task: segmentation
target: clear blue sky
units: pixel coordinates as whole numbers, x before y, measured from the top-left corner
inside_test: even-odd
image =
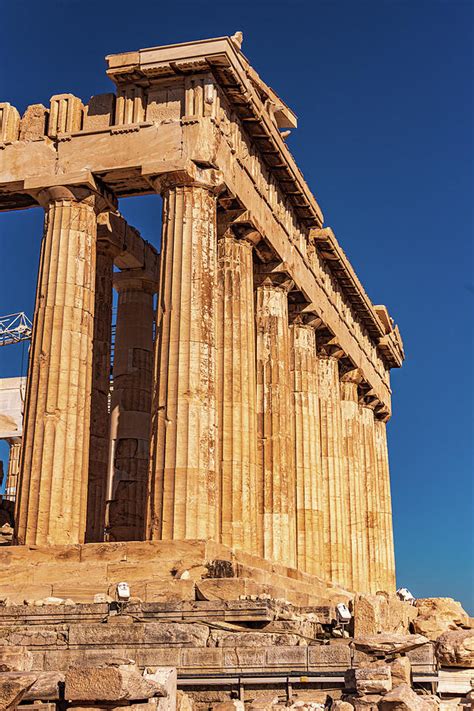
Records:
[[[103,60],[105,54],[244,31],[243,51],[262,76],[298,114],[300,126],[287,141],[325,214],[326,224],[332,226],[373,301],[386,304],[402,330],[407,360],[402,370],[392,372],[394,415],[389,428],[398,581],[419,596],[454,596],[473,612],[473,367],[472,150],[472,1],[371,0],[241,2],[172,2],[116,0],[0,1],[0,101],[9,101],[21,111],[30,103],[47,102],[53,93],[72,92],[86,101],[91,95],[111,90]],[[0,312],[24,310],[32,314],[42,217],[39,209],[0,215]],[[159,245],[159,200],[153,197],[121,201],[122,211],[147,239]],[[1,349],[0,377],[16,375],[20,370],[21,348]]]

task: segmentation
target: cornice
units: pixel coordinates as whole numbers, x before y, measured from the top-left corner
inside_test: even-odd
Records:
[[[119,87],[131,82],[147,87],[155,80],[170,77],[212,72],[235,112],[246,127],[248,134],[258,145],[260,154],[277,179],[284,194],[289,196],[298,217],[307,227],[323,225],[323,217],[320,207],[312,194],[282,137],[279,127],[296,126],[296,118],[293,113],[275,93],[261,79],[229,37],[223,37],[200,41],[139,50],[135,52],[107,56],[107,75]]]

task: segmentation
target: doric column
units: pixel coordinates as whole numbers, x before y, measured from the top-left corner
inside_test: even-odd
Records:
[[[393,592],[396,586],[394,549],[390,481],[388,450],[387,445],[386,422],[376,418],[374,423],[375,431],[375,446],[377,466],[377,478],[379,487],[381,524],[380,539],[383,551],[381,563],[382,588],[389,592]]]
[[[324,545],[323,532],[323,489],[321,472],[320,430],[318,392],[318,375],[315,330],[312,326],[304,324],[299,316],[290,327],[290,344],[294,417],[294,440],[296,483],[297,566],[300,570],[317,575],[324,575],[324,570],[321,564]]]
[[[112,296],[113,261],[115,251],[108,242],[98,239],[96,245],[96,265],[95,294],[92,378],[89,467],[86,542],[98,542],[104,540],[105,516],[105,507],[107,484],[110,426],[109,407],[111,356]]]
[[[17,518],[17,541],[26,544],[71,544],[84,542],[86,522],[90,411],[92,367],[96,246],[96,213],[99,203],[96,195],[83,188],[57,187],[41,192],[38,199],[46,206],[45,229],[41,253],[26,401],[20,496]]]
[[[9,456],[5,492],[5,497],[10,500],[15,501],[17,492],[20,470],[20,460],[22,444],[22,440],[21,437],[16,437],[7,440],[9,445]]]
[[[361,456],[361,427],[359,407],[358,386],[362,378],[359,370],[355,369],[347,372],[341,377],[341,401],[343,440],[343,461],[344,473],[349,500],[351,565],[350,570],[350,588],[360,592],[369,592],[369,585],[367,521],[367,495],[365,483],[365,472]]]
[[[259,458],[259,550],[263,557],[294,567],[297,563],[296,554],[295,470],[293,407],[290,361],[287,294],[288,285],[278,283],[274,277],[262,276],[256,294],[257,411]]]
[[[325,573],[326,577],[342,586],[348,586],[350,575],[350,542],[349,499],[344,469],[341,406],[338,360],[340,353],[336,346],[320,346],[318,365],[321,438],[321,461],[324,490],[324,535]]]
[[[113,370],[113,388],[111,398],[112,477],[109,486],[106,521],[107,540],[143,540],[145,536],[148,482],[153,370],[153,329],[154,319],[153,296],[157,288],[156,276],[142,269],[127,269],[114,275],[113,283],[118,295]]]
[[[256,403],[255,336],[252,242],[238,238],[228,229],[218,240],[217,323],[218,383],[218,454],[220,470],[220,489],[221,541],[227,545],[253,554],[257,553],[257,426]]]
[[[362,397],[360,401],[361,445],[361,457],[365,481],[367,508],[367,518],[366,523],[368,543],[368,566],[369,592],[374,593],[383,588],[381,570],[380,514],[379,507],[380,499],[377,472],[377,463],[375,441],[375,427],[374,410],[375,404],[370,398]]]
[[[155,362],[156,398],[153,408],[152,476],[148,535],[153,539],[182,539],[205,538],[217,540],[219,535],[219,499],[217,453],[217,331],[216,327],[217,277],[216,196],[211,186],[179,182],[181,176],[171,177],[157,186],[163,196],[162,243],[159,302],[158,307],[158,337]]]

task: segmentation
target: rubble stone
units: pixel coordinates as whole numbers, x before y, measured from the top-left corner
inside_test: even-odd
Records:
[[[394,595],[387,595],[378,594],[374,595],[356,595],[353,604],[354,637],[384,633],[408,633],[411,621],[417,617],[418,611],[413,605],[401,601]]]
[[[0,672],[28,672],[32,670],[33,666],[33,656],[26,646],[0,646]]]
[[[143,678],[137,671],[126,668],[107,667],[103,668],[88,668],[76,667],[68,670],[65,675],[65,698],[70,701],[112,701],[117,702],[138,700],[164,696],[165,692],[163,686],[155,681]]]
[[[403,684],[411,685],[411,664],[410,659],[406,656],[395,658],[389,665],[391,669],[392,679],[392,686],[394,687]]]
[[[28,690],[36,682],[37,675],[33,673],[16,674],[14,678],[9,675],[0,675],[0,709],[3,711],[13,711],[23,698]]]
[[[346,690],[355,690],[359,695],[370,694],[382,694],[392,689],[391,671],[390,666],[386,665],[372,665],[367,667],[361,667],[347,670],[344,677]]]
[[[436,654],[438,661],[442,666],[457,667],[474,668],[474,630],[459,630],[446,632],[438,638],[436,646]]]
[[[160,701],[160,711],[176,711],[177,699],[177,672],[176,668],[166,667],[159,667],[152,673],[146,670],[144,673],[144,678],[160,684],[163,688],[165,695]]]
[[[176,711],[194,711],[195,706],[192,698],[187,694],[180,690],[178,690],[176,696]]]
[[[243,701],[235,699],[236,700],[232,700],[221,702],[216,704],[212,706],[213,711],[244,711],[245,707]]]
[[[372,636],[367,635],[360,637],[354,639],[354,645],[356,649],[368,653],[384,653],[388,654],[393,653],[404,653],[427,643],[428,639],[419,634],[414,635],[379,634]]]
[[[397,686],[385,695],[381,700],[379,704],[379,711],[430,711],[431,707],[406,684],[402,684]]]
[[[440,635],[449,630],[454,630],[460,627],[470,627],[470,618],[459,603],[451,598],[425,598],[416,600],[416,607],[418,614],[413,623],[414,631],[425,636],[431,640],[436,640]]]
[[[51,700],[52,701],[60,699],[60,684],[64,683],[64,674],[56,671],[42,671],[36,672],[37,678],[30,690],[27,690],[24,697],[25,701],[39,699],[43,701]]]
[[[378,711],[378,704],[383,696],[376,694],[369,694],[371,695],[349,696],[345,697],[345,700],[357,711]]]

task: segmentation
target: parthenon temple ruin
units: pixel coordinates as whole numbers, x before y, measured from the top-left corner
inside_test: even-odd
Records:
[[[0,379],[0,436],[11,448],[0,507],[0,711],[290,711],[467,711],[474,702],[474,628],[462,605],[449,598],[415,599],[407,588],[396,589],[386,425],[391,415],[390,369],[401,367],[404,357],[401,336],[386,307],[372,304],[290,153],[285,139],[296,126],[295,114],[260,77],[241,51],[242,34],[108,55],[106,71],[116,90],[84,100],[67,92],[27,107],[22,116],[11,103],[0,103],[0,211],[36,209],[44,214],[33,324],[22,314],[12,314],[31,340],[27,376]],[[152,234],[142,234],[124,218],[126,199],[144,195],[163,212]],[[468,705],[450,706],[454,694]],[[434,693],[450,696],[446,707]]]
[[[45,217],[38,278],[23,427],[21,466],[15,506],[16,545],[53,546],[103,542],[207,540],[326,580],[352,591],[394,590],[395,578],[386,424],[391,414],[390,369],[403,364],[402,338],[386,307],[372,304],[284,142],[297,121],[292,111],[257,74],[242,52],[238,35],[107,56],[107,72],[117,91],[93,97],[85,104],[73,94],[54,95],[47,106],[29,105],[21,118],[15,106],[0,103],[0,210],[42,208]],[[160,253],[118,213],[118,198],[155,193],[163,198]],[[113,289],[118,295],[113,366],[111,373],[111,332]]]

